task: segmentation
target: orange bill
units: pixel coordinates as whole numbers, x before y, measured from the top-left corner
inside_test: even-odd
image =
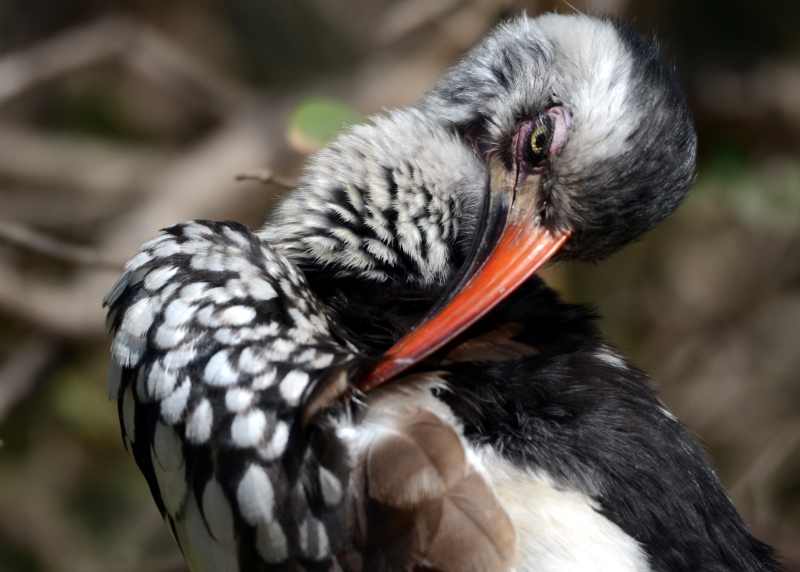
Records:
[[[504,168],[493,165],[489,193],[510,193],[510,206],[505,222],[495,245],[483,263],[441,310],[423,322],[389,349],[359,383],[361,391],[369,391],[394,377],[444,346],[505,299],[538,270],[560,249],[569,237],[569,231],[551,231],[537,225],[536,208],[536,193],[539,181],[537,176],[533,176],[521,186]]]

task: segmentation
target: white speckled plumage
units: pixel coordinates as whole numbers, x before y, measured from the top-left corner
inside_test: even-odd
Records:
[[[160,505],[173,525],[193,570],[226,569],[236,558],[235,520],[250,525],[259,553],[276,564],[294,551],[299,554],[309,552],[273,518],[275,487],[285,487],[281,458],[286,453],[301,394],[332,366],[345,365],[352,357],[352,349],[332,338],[330,320],[287,259],[239,224],[195,222],[173,227],[143,247],[106,300],[113,337],[109,391],[121,400],[122,434],[157,492]],[[320,510],[335,510],[335,482],[342,486],[333,469],[325,469],[325,487],[318,492]],[[312,516],[313,553],[309,557],[324,558],[330,546]],[[232,472],[227,457],[250,458],[248,466]],[[261,407],[262,399],[280,406],[272,413]],[[209,544],[205,548],[194,546],[201,541]]]

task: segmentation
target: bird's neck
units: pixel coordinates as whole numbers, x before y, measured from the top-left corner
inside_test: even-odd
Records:
[[[278,245],[299,266],[324,272],[331,277],[357,280],[378,285],[401,284],[418,290],[433,289],[444,284],[459,265],[459,257],[470,241],[471,229],[475,224],[486,179],[485,168],[471,148],[437,121],[418,109],[393,112],[350,130],[312,158],[299,185],[273,213],[261,233],[270,243]]]

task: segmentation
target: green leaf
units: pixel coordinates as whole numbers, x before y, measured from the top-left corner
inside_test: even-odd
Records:
[[[303,102],[294,110],[289,119],[288,138],[293,147],[301,153],[311,153],[323,147],[335,137],[340,131],[349,126],[358,123],[364,119],[362,115],[344,103],[336,100],[324,98],[309,98]]]

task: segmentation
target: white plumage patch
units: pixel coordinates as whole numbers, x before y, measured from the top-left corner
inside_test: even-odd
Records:
[[[595,353],[595,357],[599,360],[612,367],[619,369],[627,369],[627,366],[623,358],[611,349],[604,347]]]
[[[476,451],[476,457],[502,505],[511,518],[518,535],[519,559],[516,570],[520,572],[584,572],[588,570],[612,570],[622,572],[650,572],[651,568],[646,553],[636,541],[602,514],[593,500],[584,493],[557,483],[543,471],[527,471],[514,466],[487,447]]]

